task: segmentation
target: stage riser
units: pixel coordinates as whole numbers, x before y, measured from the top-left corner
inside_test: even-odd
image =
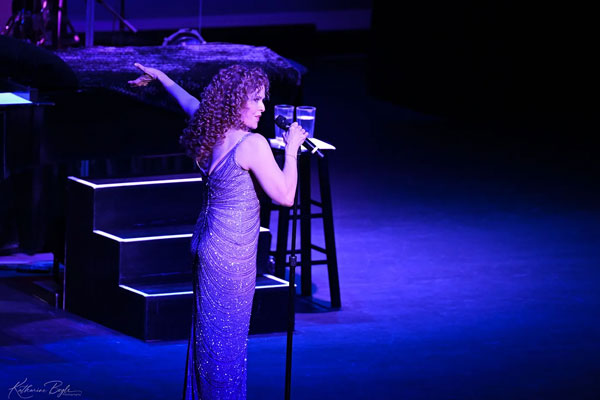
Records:
[[[204,185],[202,182],[188,182],[184,183],[148,185],[97,189],[95,193],[95,229],[106,231],[110,231],[142,226],[194,225],[200,209]]]
[[[168,298],[160,297],[136,297],[134,293],[123,291],[120,296],[122,300],[118,310],[123,310],[123,306],[131,316],[145,316],[144,321],[137,318],[126,318],[124,311],[119,311],[119,315],[108,316],[104,323],[108,326],[143,340],[149,341],[156,340],[181,340],[188,339],[190,334],[193,299],[192,294],[173,296]],[[250,327],[250,334],[258,334],[280,332],[286,332],[288,288],[278,288],[276,289],[257,289],[254,296]]]
[[[174,340],[183,340],[188,339],[190,334],[193,299],[193,294],[152,297],[147,297],[122,288],[116,290],[108,289],[101,293],[97,292],[92,296],[96,299],[85,299],[86,306],[68,310],[74,313],[112,329],[145,341]],[[288,288],[283,286],[278,288],[257,288],[254,295],[250,326],[250,334],[286,332],[287,324]],[[190,283],[189,291],[193,291]]]
[[[105,264],[119,264],[119,270],[118,283],[125,284],[140,282],[160,281],[166,279],[187,278],[191,277],[192,256],[190,250],[190,237],[166,239],[147,240],[135,242],[121,242],[96,233],[93,240],[97,244],[92,244],[91,248],[103,246],[107,247],[105,256],[110,258],[105,260]],[[257,261],[257,274],[269,273],[269,262],[268,255],[271,239],[271,232],[264,231],[259,234]]]
[[[181,222],[185,213],[196,216],[197,210],[189,210],[200,205],[190,201],[190,194],[200,197],[202,182],[173,183],[156,185],[101,187],[106,184],[119,183],[114,180],[86,182],[70,179],[68,187],[67,249],[65,270],[66,278],[65,297],[67,310],[116,330],[144,340],[175,340],[189,337],[192,309],[192,260],[190,246],[193,224],[160,226],[153,223],[148,226],[143,224],[161,219]],[[268,255],[271,243],[271,232],[262,229],[259,235],[257,262],[257,281],[280,287],[258,288],[255,293],[250,333],[262,333],[286,330],[287,294],[288,288],[262,274],[270,270]],[[167,239],[164,235],[181,235]],[[130,216],[120,207],[130,210]],[[141,179],[131,178],[131,182]],[[176,194],[169,193],[171,188]]]
[[[177,276],[184,276],[191,277],[191,271],[192,259],[190,251],[190,238],[176,238],[174,239],[150,240],[146,241],[125,243],[119,242],[114,242],[120,249],[118,262],[120,266],[119,270],[120,276],[119,282],[122,284],[128,284],[134,282],[153,280],[159,280],[163,278]]]

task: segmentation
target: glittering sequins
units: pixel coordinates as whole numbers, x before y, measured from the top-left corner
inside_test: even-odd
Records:
[[[189,344],[184,399],[246,399],[247,353],[248,332],[256,277],[256,254],[259,230],[259,204],[250,174],[235,163],[235,152],[238,146],[248,135],[242,138],[225,158],[219,167],[206,178],[205,197],[201,199],[202,207],[192,239],[192,251],[194,255],[194,304],[191,335]]]

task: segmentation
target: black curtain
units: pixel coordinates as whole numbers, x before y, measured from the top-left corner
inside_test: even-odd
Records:
[[[426,0],[410,2],[389,2],[374,0],[372,22],[373,38],[370,50],[370,86],[373,94],[422,111],[450,114],[476,110],[483,113],[514,112],[587,112],[591,108],[586,102],[586,94],[591,92],[592,73],[590,60],[593,47],[591,30],[593,13],[582,6],[572,3],[553,4],[549,3],[490,1],[456,1]]]

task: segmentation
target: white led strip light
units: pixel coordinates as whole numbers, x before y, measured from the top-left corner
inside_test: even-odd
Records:
[[[202,177],[194,178],[168,179],[162,180],[131,182],[112,183],[106,184],[95,184],[91,182],[75,177],[69,175],[68,179],[85,185],[93,188],[94,189],[99,189],[117,187],[139,186],[146,185],[170,184],[174,183],[193,182],[202,182]]]
[[[184,234],[169,235],[153,236],[133,238],[122,238],[100,230],[95,230],[92,232],[120,242],[128,243],[129,242],[137,242],[155,240],[171,239],[180,238],[192,237],[192,233]]]
[[[269,274],[263,274],[263,276],[264,276],[271,279],[281,283],[280,285],[276,285],[264,286],[267,287],[287,287],[289,286],[289,282]]]
[[[125,285],[120,285],[118,286],[122,288],[143,296],[146,297],[154,297],[167,296],[186,295],[193,294],[193,291],[175,292],[164,293],[154,294],[148,294],[139,290],[130,287]]]
[[[101,230],[94,230],[93,232],[99,235],[104,236],[111,239],[116,241],[125,243],[134,242],[169,239],[182,238],[192,237],[193,233],[170,235],[150,236],[146,237],[128,238],[122,238],[112,234],[105,232]],[[269,232],[269,229],[260,226],[260,232]]]
[[[193,291],[174,292],[154,294],[149,294],[125,285],[120,285],[118,286],[124,289],[146,297],[174,296],[181,295],[188,295],[193,294]],[[262,289],[284,287],[289,287],[289,283],[284,280],[268,274],[264,274],[264,276],[281,283],[279,284],[266,285],[262,286],[257,286],[256,290]]]

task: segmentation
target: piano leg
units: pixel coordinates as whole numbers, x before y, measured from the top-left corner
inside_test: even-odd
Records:
[[[45,251],[45,240],[47,229],[46,223],[47,207],[47,202],[44,201],[44,186],[43,171],[39,168],[31,168],[12,175],[8,178],[12,181],[14,208],[16,217],[20,251],[31,255]]]

